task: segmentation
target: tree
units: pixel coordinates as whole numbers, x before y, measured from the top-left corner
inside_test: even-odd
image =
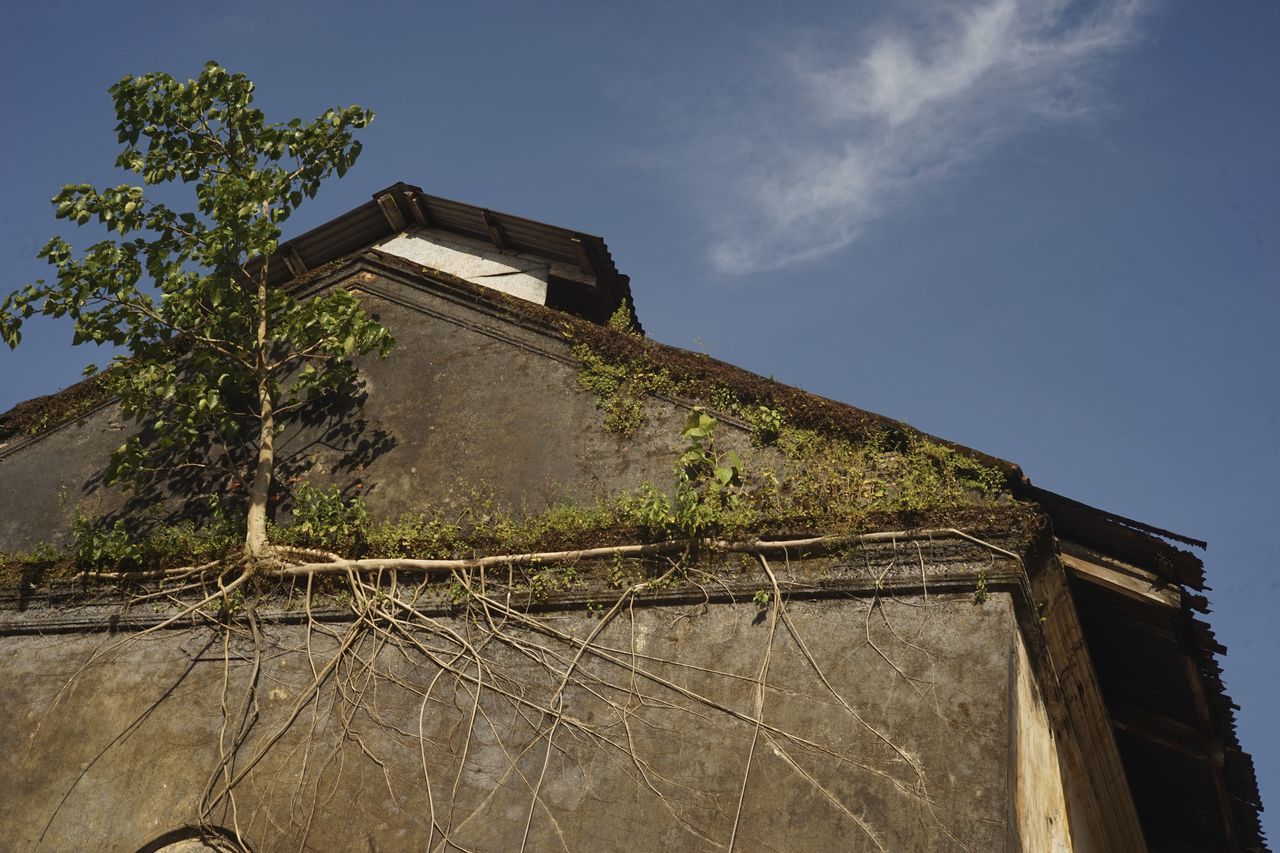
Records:
[[[348,387],[354,376],[353,356],[389,352],[394,340],[345,289],[303,301],[268,283],[271,256],[276,252],[283,222],[333,174],[342,176],[361,152],[353,133],[370,123],[373,113],[358,106],[328,110],[312,122],[268,123],[253,103],[253,83],[209,61],[198,78],[184,83],[162,73],[126,77],[112,87],[121,150],[115,165],[141,176],[143,186],[124,184],[99,191],[88,184],[66,185],[53,199],[57,218],[84,225],[94,219],[115,233],[78,254],[62,236],[51,238],[39,254],[57,269],[55,281],[39,280],[9,295],[0,305],[0,334],[11,349],[20,343],[22,321],[36,313],[73,319],[75,343],[112,344],[121,350],[101,377],[126,416],[147,428],[112,453],[107,480],[128,482],[163,465],[224,470],[233,483],[249,484],[244,547],[246,558],[258,561],[268,548],[266,518],[276,460],[274,443],[281,417],[324,394]],[[162,199],[178,193],[161,185],[178,183],[194,189],[195,210],[179,211]]]

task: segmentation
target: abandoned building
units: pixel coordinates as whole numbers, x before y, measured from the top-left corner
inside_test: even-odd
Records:
[[[370,560],[349,572],[295,577],[248,597],[217,596],[219,579],[191,570],[171,577],[134,554],[94,572],[63,557],[87,528],[200,538],[209,496],[229,491],[226,483],[166,482],[144,496],[101,486],[104,461],[134,427],[93,379],[0,416],[0,552],[6,554],[0,614],[0,821],[6,850],[503,850],[1265,850],[1253,763],[1239,742],[1216,656],[1225,652],[1206,623],[1201,542],[1103,511],[1033,485],[1015,465],[643,336],[630,287],[601,238],[443,199],[397,183],[359,207],[280,246],[271,283],[304,296],[347,287],[398,339],[390,357],[360,359],[362,407],[292,421],[279,438],[282,491],[304,481],[361,508],[363,531],[312,547]],[[453,558],[463,567],[378,567],[377,559]],[[688,452],[707,463],[706,483],[677,477]],[[290,531],[287,495],[275,521]],[[707,519],[678,519],[715,503]]]

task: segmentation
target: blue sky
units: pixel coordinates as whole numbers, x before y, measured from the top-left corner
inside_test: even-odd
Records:
[[[1280,5],[1266,0],[1207,3],[1178,0],[966,0],[962,2],[735,2],[403,4],[370,2],[11,4],[0,46],[6,137],[0,244],[10,290],[45,273],[33,256],[56,228],[47,199],[65,182],[115,183],[113,117],[105,88],[125,74],[158,70],[189,77],[210,57],[250,76],[270,117],[314,116],[331,104],[358,103],[378,111],[359,164],[293,220],[298,231],[342,213],[398,179],[441,195],[602,235],[632,282],[640,315],[650,334],[1018,462],[1037,484],[1097,506],[1207,540],[1214,630],[1229,647],[1225,679],[1241,710],[1241,738],[1256,760],[1272,839],[1280,837],[1280,667],[1275,627],[1280,587],[1270,535],[1277,515],[1280,451],[1274,326],[1280,314]],[[0,350],[0,409],[74,382],[93,353],[72,350],[66,327],[33,322],[19,351]]]

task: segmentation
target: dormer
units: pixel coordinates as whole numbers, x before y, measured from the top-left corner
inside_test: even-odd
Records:
[[[634,319],[635,313],[628,277],[618,271],[603,238],[427,194],[419,188],[402,182],[373,194],[373,200],[282,244],[271,260],[270,284],[283,287],[330,262],[364,249],[374,249],[488,288],[602,324],[623,304]]]

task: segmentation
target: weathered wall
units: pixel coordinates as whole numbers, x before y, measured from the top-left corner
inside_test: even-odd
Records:
[[[373,485],[367,497],[372,512],[395,513],[428,499],[482,483],[511,507],[537,510],[558,500],[582,501],[634,488],[645,482],[670,483],[685,412],[659,400],[649,403],[649,424],[625,439],[604,431],[594,397],[578,388],[578,367],[563,337],[498,321],[446,300],[440,294],[369,275],[360,281],[366,307],[392,329],[398,340],[397,353],[381,363],[365,362],[370,390],[369,425],[393,435],[396,446],[365,467],[365,480]],[[722,434],[728,448],[733,446],[733,426],[726,424]]]
[[[1012,715],[1015,777],[1014,806],[1019,837],[1024,850],[1051,853],[1073,850],[1089,853],[1102,849],[1090,846],[1088,840],[1075,835],[1069,823],[1062,768],[1059,761],[1060,746],[1056,737],[1021,634],[1015,631],[1013,663],[1015,667],[1013,698],[1016,706]]]
[[[391,619],[363,627],[316,698],[306,688],[351,625],[338,619],[308,632],[295,613],[263,614],[260,672],[242,618],[235,629],[168,630],[140,638],[86,632],[142,609],[49,607],[5,613],[0,640],[0,698],[13,724],[0,728],[0,820],[15,848],[132,850],[198,815],[198,806],[251,676],[256,673],[255,720],[234,765],[246,772],[234,809],[215,812],[216,823],[240,826],[259,849],[422,849],[449,835],[468,850],[513,850],[529,826],[529,849],[720,849],[733,837],[738,849],[1040,849],[1064,838],[1063,792],[1052,785],[1055,743],[1016,635],[1021,569],[968,541],[963,559],[931,540],[814,570],[805,578],[781,566],[787,588],[816,598],[790,602],[787,620],[747,602],[767,585],[757,566],[750,580],[708,574],[677,603],[637,605],[609,624],[577,663],[575,642],[598,627],[598,601],[564,595],[541,633],[443,611],[408,627]],[[558,501],[584,502],[651,483],[669,484],[685,410],[663,399],[647,401],[648,425],[625,438],[603,431],[595,398],[578,388],[578,367],[564,338],[461,295],[388,270],[359,273],[352,284],[399,341],[390,359],[362,363],[369,402],[364,411],[293,426],[278,440],[282,479],[300,475],[362,491],[372,515],[386,517],[486,488],[508,509],[536,511]],[[77,508],[94,515],[121,510],[123,496],[98,486],[102,460],[127,434],[113,405],[35,440],[0,449],[0,550],[18,550],[43,540],[65,541]],[[572,669],[551,751],[549,715],[566,669]],[[746,448],[747,434],[727,422],[716,435],[719,448]],[[196,498],[227,486],[187,482],[179,486]],[[278,730],[282,737],[251,770],[247,763]],[[972,595],[980,576],[993,591],[984,603]]]
[[[118,406],[111,404],[88,416],[54,430],[34,441],[15,440],[11,446],[21,444],[6,454],[7,448],[0,448],[0,551],[20,551],[43,541],[68,542],[73,518],[78,507],[88,514],[109,514],[123,505],[124,495],[100,487],[103,465],[112,451],[125,441],[131,431],[121,422]]]
[[[550,329],[525,326],[494,314],[492,306],[426,287],[407,275],[360,273],[355,283],[365,304],[395,335],[398,347],[389,358],[361,361],[368,401],[362,412],[295,423],[277,440],[281,479],[301,476],[363,490],[371,513],[385,518],[482,487],[491,491],[508,509],[537,511],[556,501],[589,501],[649,482],[669,485],[685,411],[658,399],[648,403],[649,424],[625,439],[602,430],[595,398],[578,387],[577,369],[568,341]],[[99,478],[108,455],[131,434],[111,405],[32,441],[12,440],[0,453],[0,551],[20,551],[42,541],[66,542],[77,507],[94,516],[120,511],[126,497],[117,489],[102,489]],[[176,489],[197,500],[227,490],[227,482],[181,482]],[[726,423],[717,439],[726,448],[746,446],[745,436]]]
[[[445,672],[420,649],[368,634],[238,790],[235,815],[224,809],[215,817],[226,827],[237,822],[256,849],[426,849],[446,828],[457,843],[470,850],[516,850],[528,821],[530,850],[712,850],[729,842],[749,761],[736,841],[739,850],[1011,849],[1009,772],[1016,622],[1008,594],[975,605],[971,592],[793,601],[778,621],[751,603],[636,608],[603,629],[564,696],[564,716],[547,757],[548,717],[536,709],[551,696],[574,650],[544,634],[511,629],[485,651],[478,702],[474,666],[438,635],[419,638],[457,671]],[[8,722],[0,731],[0,824],[12,849],[130,851],[195,817],[198,799],[215,768],[225,705],[234,717],[251,671],[249,642],[239,635],[225,649],[219,631],[165,631],[121,644],[119,635],[8,636],[0,640],[1,698]],[[239,754],[238,770],[293,711],[313,679],[304,626],[265,624],[256,722]],[[325,662],[348,625],[334,622],[309,639],[315,667]],[[577,610],[549,618],[554,629],[583,637],[598,625],[589,613]],[[757,687],[768,649],[762,729],[755,727]],[[439,623],[479,642],[484,632],[455,617]],[[531,796],[546,760],[546,773],[530,820]]]

